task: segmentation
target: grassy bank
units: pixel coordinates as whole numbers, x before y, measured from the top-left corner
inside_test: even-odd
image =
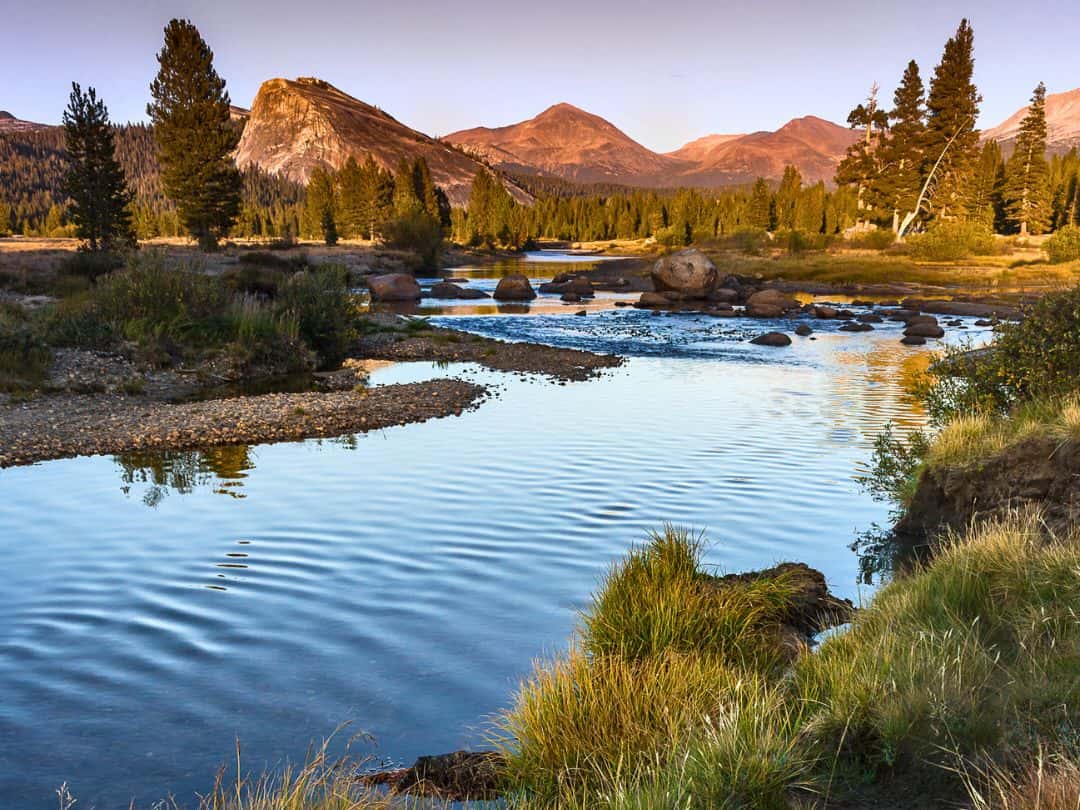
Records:
[[[563,659],[539,666],[503,719],[510,782],[526,806],[639,808],[710,807],[875,806],[892,794],[911,797],[903,806],[931,806],[948,798],[963,799],[979,786],[981,773],[1012,774],[1036,767],[1040,755],[1073,751],[1079,737],[1080,624],[1074,610],[1080,594],[1080,534],[1045,541],[1035,515],[1020,516],[952,540],[933,563],[884,587],[846,630],[788,666],[768,631],[784,601],[783,585],[762,593],[737,593],[719,610],[736,644],[717,643],[707,607],[682,600],[687,584],[705,577],[692,540],[671,530],[628,557],[609,577],[583,618],[580,639]],[[618,593],[639,576],[646,561],[649,581],[628,624]],[[596,626],[629,644],[598,644]],[[1076,767],[1067,756],[1062,767]]]

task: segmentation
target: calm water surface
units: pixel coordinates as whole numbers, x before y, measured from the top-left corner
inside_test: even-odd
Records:
[[[144,807],[172,792],[182,803],[209,786],[239,737],[248,770],[278,765],[346,721],[376,737],[375,754],[396,762],[483,742],[484,718],[503,707],[533,659],[564,649],[576,615],[611,561],[664,521],[706,529],[714,542],[708,561],[725,570],[743,570],[795,558],[822,569],[840,594],[860,599],[859,557],[849,547],[858,532],[887,519],[887,507],[872,501],[853,480],[877,432],[888,419],[912,426],[923,419],[902,394],[902,381],[925,365],[927,352],[901,347],[895,323],[866,334],[835,333],[835,323],[781,351],[743,342],[769,325],[614,309],[605,295],[584,318],[550,298],[525,314],[449,304],[444,320],[482,334],[625,353],[631,361],[597,381],[565,385],[465,366],[391,365],[372,373],[373,385],[452,374],[491,383],[499,396],[463,416],[348,438],[179,454],[81,458],[0,471],[0,537],[6,568],[0,612],[0,807],[55,807],[54,789],[67,780],[81,807]],[[549,278],[567,265],[547,260],[525,268],[536,279]],[[476,270],[474,284],[489,286],[505,268]]]

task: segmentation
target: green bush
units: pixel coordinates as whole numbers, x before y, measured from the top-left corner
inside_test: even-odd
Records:
[[[397,217],[389,221],[383,228],[383,236],[386,243],[392,248],[412,251],[418,254],[423,267],[427,269],[436,269],[440,266],[443,237],[442,227],[438,220],[423,212],[418,212]]]
[[[896,237],[894,232],[887,228],[874,228],[876,229],[861,232],[843,241],[843,246],[856,249],[884,250],[892,246],[895,242]]]
[[[753,256],[761,255],[772,243],[769,233],[763,229],[743,228],[736,231],[730,238],[730,244],[734,249]]]
[[[17,305],[0,305],[0,391],[14,391],[31,387],[39,383],[46,377],[52,354],[48,346],[36,331],[24,312]]]
[[[916,258],[928,261],[954,261],[974,255],[990,255],[999,251],[992,232],[986,225],[974,221],[958,220],[949,220],[937,223],[924,233],[911,236],[908,240],[908,251]]]
[[[63,261],[60,265],[60,274],[82,277],[91,281],[95,281],[100,277],[120,268],[124,265],[124,258],[118,254],[104,251],[96,252],[79,250]]]
[[[1050,263],[1062,263],[1076,260],[1080,260],[1080,226],[1070,225],[1058,229],[1046,242],[1045,247]]]
[[[241,253],[237,259],[238,263],[288,272],[296,272],[309,268],[308,254],[303,253],[293,256],[284,257],[265,250],[257,250]]]
[[[295,322],[300,338],[319,355],[319,366],[326,366],[340,361],[355,338],[356,304],[347,284],[347,270],[340,266],[323,266],[316,270],[297,274],[288,279],[280,289],[276,305],[280,315]]]
[[[940,424],[954,417],[981,411],[1004,413],[1020,402],[1041,398],[1052,398],[1073,393],[1080,389],[1080,286],[1068,291],[1046,295],[1033,306],[1021,322],[1001,324],[991,348],[972,357],[962,348],[949,348],[944,359],[933,366],[921,386],[920,392],[933,419]]]
[[[826,235],[797,229],[785,231],[777,234],[777,242],[786,249],[789,254],[798,255],[813,250],[824,250],[827,245]]]

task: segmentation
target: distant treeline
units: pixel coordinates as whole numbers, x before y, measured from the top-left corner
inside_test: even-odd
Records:
[[[67,216],[68,201],[61,191],[67,166],[63,129],[58,127],[28,132],[0,134],[0,234],[7,232],[32,236],[74,236],[74,229]],[[143,124],[128,124],[114,128],[117,157],[123,167],[129,187],[134,194],[132,221],[139,239],[184,236],[174,205],[164,194],[152,128]],[[241,213],[233,229],[233,236],[274,238],[297,233],[304,192],[301,185],[253,168],[243,172],[243,200]]]

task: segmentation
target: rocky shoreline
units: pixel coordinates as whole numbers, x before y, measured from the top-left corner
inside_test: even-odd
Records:
[[[0,409],[0,468],[83,455],[113,454],[137,450],[181,450],[209,446],[278,442],[339,436],[455,415],[477,406],[487,394],[483,386],[455,379],[440,379],[424,382],[345,391],[272,394],[181,403],[171,403],[118,394],[42,396],[22,403],[12,403]]]

